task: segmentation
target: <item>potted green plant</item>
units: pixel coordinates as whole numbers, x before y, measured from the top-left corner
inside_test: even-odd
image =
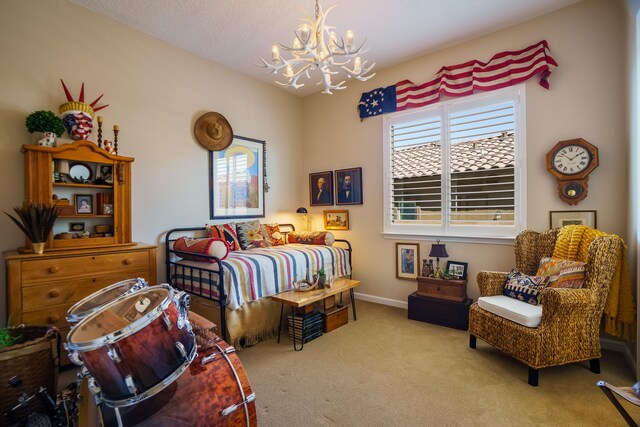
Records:
[[[50,233],[56,220],[60,214],[60,212],[56,205],[47,203],[37,203],[26,201],[21,206],[13,207],[19,219],[5,212],[32,242],[33,249],[35,253],[43,253],[45,243],[48,239]]]
[[[31,113],[25,120],[25,124],[29,133],[34,134],[34,139],[37,140],[38,145],[49,146],[55,146],[55,138],[61,136],[65,130],[65,129],[62,119],[55,115],[52,111],[40,110]]]
[[[326,283],[326,276],[325,271],[323,267],[321,267],[314,276],[314,282],[317,277],[318,281],[318,287],[320,288],[324,288]]]

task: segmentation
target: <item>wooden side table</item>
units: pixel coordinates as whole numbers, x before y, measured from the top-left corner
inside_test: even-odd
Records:
[[[415,292],[408,296],[408,318],[411,320],[416,320],[462,330],[468,330],[468,320],[469,310],[472,300],[468,298],[461,302],[421,296]]]

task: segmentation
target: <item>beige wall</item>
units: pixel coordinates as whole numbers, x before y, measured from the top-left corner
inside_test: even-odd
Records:
[[[30,142],[24,124],[25,117],[34,110],[47,109],[57,112],[57,106],[65,101],[59,79],[63,78],[76,97],[84,80],[86,97],[92,100],[104,92],[103,101],[111,106],[101,111],[107,130],[116,122],[120,127],[120,154],[134,157],[132,198],[133,212],[133,238],[137,241],[160,244],[164,232],[174,227],[200,225],[208,221],[208,174],[207,151],[196,142],[192,135],[193,121],[205,111],[218,111],[227,117],[236,134],[266,140],[270,191],[266,195],[267,220],[290,222],[297,219],[291,212],[300,205],[299,195],[304,187],[296,178],[303,174],[298,161],[301,154],[301,99],[297,97],[130,29],[81,7],[64,0],[0,0],[0,179],[2,183],[0,211],[8,211],[22,202],[24,191],[22,144]],[[0,220],[0,251],[13,250],[24,243],[23,234],[3,214]],[[0,271],[0,325],[5,320],[5,270],[3,262]],[[158,259],[159,279],[164,277],[162,251]],[[111,131],[105,131],[106,138],[110,139]]]
[[[617,2],[598,0],[583,2],[533,20],[381,71],[368,82],[349,82],[348,89],[330,96],[318,94],[304,98],[303,174],[313,172],[363,166],[364,205],[349,207],[351,230],[339,234],[353,243],[355,276],[363,281],[360,293],[406,304],[407,295],[416,289],[415,282],[395,279],[395,240],[383,238],[382,135],[382,117],[358,120],[356,108],[361,93],[408,78],[417,83],[429,80],[442,65],[451,65],[475,58],[486,60],[499,51],[519,49],[544,39],[548,40],[552,55],[560,65],[550,78],[551,90],[546,91],[533,80],[526,84],[527,194],[527,228],[542,231],[549,227],[549,211],[574,209],[597,210],[598,228],[627,238],[628,151],[626,126],[625,81],[625,19],[623,7]],[[600,166],[590,176],[588,197],[576,207],[571,208],[557,197],[555,179],[546,171],[545,154],[559,140],[582,137],[600,148]],[[508,271],[515,263],[512,246],[463,243],[446,243],[450,259],[469,262],[470,273],[469,296],[478,297],[475,276],[480,269]],[[322,208],[312,208],[314,228],[321,227]],[[421,257],[425,258],[433,241],[421,241]]]

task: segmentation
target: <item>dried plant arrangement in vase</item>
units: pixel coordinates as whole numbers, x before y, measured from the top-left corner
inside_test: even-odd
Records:
[[[37,203],[26,201],[21,206],[13,207],[19,219],[5,212],[32,242],[35,253],[42,253],[44,248],[44,244],[47,240],[53,228],[54,223],[60,214],[60,212],[56,205],[47,203]]]

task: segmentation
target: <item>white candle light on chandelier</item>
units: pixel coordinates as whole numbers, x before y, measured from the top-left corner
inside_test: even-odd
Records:
[[[285,77],[289,77],[287,78],[293,77],[293,69],[291,65],[287,65]]]
[[[300,33],[300,38],[304,44],[307,44],[308,40],[309,42],[310,30],[308,26],[309,25],[304,24],[301,28]]]
[[[277,45],[273,45],[272,48],[272,59],[274,63],[276,63],[280,61],[280,57],[279,50]]]
[[[351,50],[353,46],[354,34],[351,30],[347,30],[346,33],[346,46],[348,50]]]
[[[357,56],[354,60],[354,73],[359,74],[362,70],[362,60],[360,56]]]

